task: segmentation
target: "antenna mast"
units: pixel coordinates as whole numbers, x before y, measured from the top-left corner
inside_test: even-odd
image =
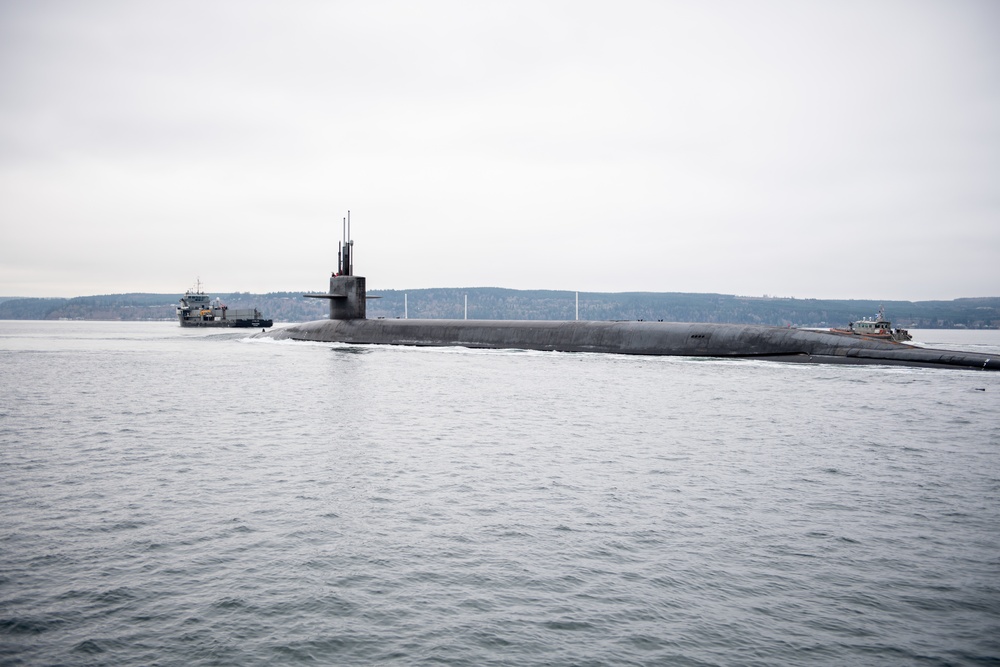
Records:
[[[353,242],[350,238],[350,211],[348,211],[348,216],[343,219],[343,240],[339,243],[338,250],[338,275],[345,276],[353,275],[353,263],[351,255],[352,253]]]

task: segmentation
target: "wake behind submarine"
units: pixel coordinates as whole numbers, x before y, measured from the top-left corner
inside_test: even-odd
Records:
[[[329,292],[303,296],[329,300],[329,318],[262,332],[253,337],[358,344],[426,346],[456,346],[485,349],[520,349],[548,351],[759,359],[792,362],[870,364],[986,370],[1000,370],[1000,360],[985,354],[915,347],[901,342],[812,330],[757,325],[663,322],[469,320],[429,319],[366,319],[366,298],[366,281],[365,277],[353,275],[352,246],[347,217],[338,253],[338,269],[330,279]]]

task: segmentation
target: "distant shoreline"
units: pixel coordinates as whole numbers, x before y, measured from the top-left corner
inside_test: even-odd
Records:
[[[1000,297],[977,297],[935,301],[897,301],[813,299],[784,297],[759,297],[713,294],[644,292],[608,293],[579,292],[579,318],[590,320],[628,320],[735,323],[827,328],[844,326],[853,321],[874,316],[879,306],[884,305],[887,317],[898,327],[926,329],[1000,329]],[[577,292],[552,290],[522,290],[481,288],[430,288],[411,290],[370,290],[369,295],[381,297],[368,302],[368,318],[388,318],[463,319],[467,301],[469,320],[574,320],[577,315]],[[129,293],[65,298],[0,297],[0,320],[161,321],[174,320],[178,294]],[[214,294],[231,308],[256,308],[277,322],[301,322],[327,318],[326,304],[301,297],[304,292],[281,292],[264,294],[232,293]]]

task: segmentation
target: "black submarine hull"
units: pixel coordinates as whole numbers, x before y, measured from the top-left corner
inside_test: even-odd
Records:
[[[295,325],[255,335],[268,338],[358,344],[426,346],[459,346],[471,348],[543,350],[548,351],[761,359],[797,362],[896,365],[984,370],[1000,370],[1000,360],[984,354],[925,348],[889,341],[844,336],[822,331],[754,325],[660,322],[453,320],[382,319],[328,319]]]

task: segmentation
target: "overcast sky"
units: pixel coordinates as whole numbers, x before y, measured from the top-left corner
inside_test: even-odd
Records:
[[[347,209],[351,211],[357,270],[373,289],[489,286],[597,291],[674,291],[826,298],[931,299],[1000,294],[1000,1],[904,0],[617,2],[200,1],[135,2],[0,1],[0,295],[67,296],[130,292],[182,292],[199,277],[209,292],[325,291]]]

